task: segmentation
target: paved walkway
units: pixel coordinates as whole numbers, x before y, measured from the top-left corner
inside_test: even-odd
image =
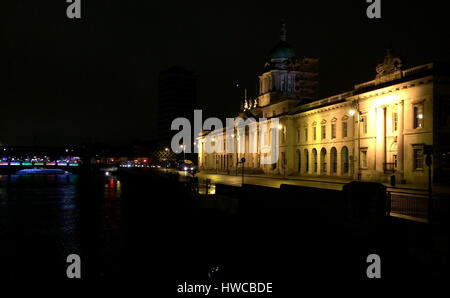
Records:
[[[282,184],[291,184],[334,189],[342,189],[343,185],[352,181],[351,179],[347,179],[335,177],[309,177],[289,176],[285,177],[282,175],[249,174],[248,174],[244,174],[244,183],[261,185],[274,187],[278,187]],[[200,171],[196,176],[200,178],[209,178],[213,180],[213,182],[218,183],[232,184],[234,185],[241,184],[242,176],[233,174],[229,175],[225,172]],[[391,191],[422,193],[427,193],[428,189],[423,186],[419,186],[412,184],[398,184],[394,187],[387,183],[383,184]],[[440,185],[433,185],[433,194],[438,195],[450,195],[450,186]],[[259,179],[268,180],[265,183]],[[275,180],[272,182],[268,182],[271,180]]]

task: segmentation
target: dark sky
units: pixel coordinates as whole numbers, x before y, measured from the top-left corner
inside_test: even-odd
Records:
[[[222,117],[235,115],[242,92],[234,87],[236,81],[247,87],[253,95],[257,76],[262,71],[266,56],[279,39],[280,19],[287,22],[288,39],[300,56],[314,56],[320,59],[320,92],[322,97],[350,89],[356,83],[373,79],[375,65],[381,61],[387,47],[391,45],[407,67],[436,60],[449,62],[450,58],[448,17],[443,3],[428,1],[382,1],[382,18],[378,20],[367,19],[365,12],[368,5],[365,0],[343,1],[272,1],[264,3],[260,1],[162,1],[112,0],[104,1],[82,0],[82,20],[67,19],[65,0],[16,0],[2,3],[0,13],[1,20],[0,61],[1,84],[0,93],[0,144],[41,144],[45,145],[94,141],[121,143],[139,138],[144,140],[153,138],[155,125],[158,71],[172,65],[181,65],[192,69],[198,76],[198,103],[207,115]]]

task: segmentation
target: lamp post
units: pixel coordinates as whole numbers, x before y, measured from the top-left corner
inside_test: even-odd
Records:
[[[428,210],[428,222],[431,223],[432,217],[432,211],[433,207],[432,200],[432,169],[431,167],[432,163],[432,159],[433,149],[432,145],[424,145],[424,152],[423,152],[426,156],[425,162],[428,167],[428,197],[429,195],[427,208]]]
[[[281,165],[283,169],[283,177],[286,177],[286,154],[285,152],[282,156]],[[282,136],[283,144],[285,139],[284,132],[284,131],[282,132],[283,128],[283,126],[282,124],[278,124],[278,130],[284,134]]]
[[[354,117],[356,113],[357,120],[356,118],[357,127],[355,132],[355,129],[354,132],[357,143],[356,147],[354,151],[354,155],[356,155],[357,161],[357,180],[361,180],[361,175],[360,168],[361,170],[360,159],[360,113],[358,104],[356,103],[353,108],[349,110],[349,115],[353,117]],[[355,123],[355,121],[352,122]]]
[[[169,159],[169,148],[167,147],[164,149],[166,153],[166,173],[168,170],[168,166],[169,162],[168,157]]]
[[[240,161],[240,162],[237,163],[242,163],[242,187],[244,184],[244,177],[245,161],[246,161],[245,157],[242,157]]]
[[[183,154],[183,163],[185,159],[185,151],[186,145],[180,145],[181,150],[182,148]]]

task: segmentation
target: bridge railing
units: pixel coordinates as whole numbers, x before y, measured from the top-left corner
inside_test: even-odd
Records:
[[[33,162],[13,161],[1,161],[0,164],[0,168],[1,166],[5,167],[22,166],[59,166],[78,167],[80,164],[77,162],[53,162],[55,161],[47,162]]]

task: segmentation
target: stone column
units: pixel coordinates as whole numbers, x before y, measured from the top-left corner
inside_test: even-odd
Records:
[[[386,146],[385,141],[386,137],[385,132],[385,117],[386,109],[383,107],[381,107],[376,109],[376,121],[375,125],[376,133],[376,146],[375,165],[376,171],[380,173],[380,174],[384,173],[384,164],[386,160]]]
[[[405,101],[401,100],[398,106],[398,112],[397,143],[397,170],[398,178],[397,180],[401,183],[404,179],[404,138],[403,134],[404,126],[404,102]]]

